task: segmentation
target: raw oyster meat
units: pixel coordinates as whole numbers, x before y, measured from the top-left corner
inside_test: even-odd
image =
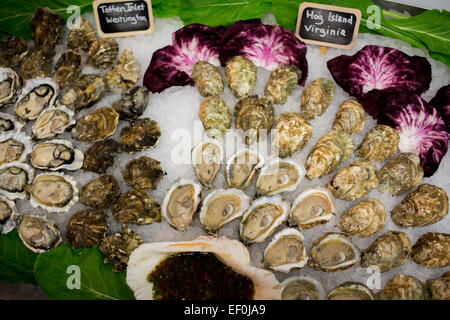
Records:
[[[381,201],[373,198],[368,198],[359,202],[345,211],[341,216],[338,223],[338,227],[343,231],[351,235],[356,235],[360,237],[368,237],[380,231],[385,225],[386,212]]]
[[[252,62],[243,56],[239,55],[235,56],[228,61],[225,66],[225,78],[228,86],[235,97],[239,99],[244,98],[248,96],[252,93],[256,83],[257,71],[256,67],[253,62]]]
[[[120,195],[112,208],[112,215],[119,223],[131,223],[139,225],[148,224],[161,221],[161,208],[159,204],[151,198],[145,190],[138,190],[134,189]]]
[[[186,179],[181,179],[177,181],[169,188],[163,201],[162,210],[162,215],[168,222],[171,226],[178,230],[183,231],[188,228],[201,201],[201,185],[190,180]]]
[[[82,60],[82,56],[74,51],[70,50],[69,51],[62,53],[55,66],[55,72],[52,78],[58,83],[61,88],[75,81],[79,76],[82,68],[81,64]]]
[[[156,189],[157,185],[163,178],[166,173],[163,169],[160,162],[156,160],[146,156],[142,156],[129,161],[122,172],[123,177],[126,183],[131,187],[135,189]]]
[[[256,181],[256,196],[267,195],[272,195],[284,192],[288,192],[295,191],[303,179],[305,174],[305,170],[302,165],[297,164],[295,161],[276,158],[267,163],[261,169],[257,180]]]
[[[161,135],[161,130],[157,122],[148,118],[142,118],[134,122],[129,124],[123,128],[120,134],[120,141],[122,150],[128,153],[134,154],[133,153],[146,150],[147,148],[151,148],[156,147],[158,142]]]
[[[319,78],[315,80],[308,83],[305,87],[303,91],[301,96],[300,113],[306,120],[311,120],[318,116],[322,115],[328,107],[333,99],[335,94],[336,88],[332,81],[324,78]]]
[[[290,226],[297,226],[301,229],[308,229],[318,225],[324,224],[334,217],[337,212],[337,207],[335,199],[331,192],[327,189],[322,187],[312,187],[300,193],[293,201],[291,207],[288,222]]]
[[[272,147],[274,151],[279,157],[284,158],[291,156],[296,152],[302,149],[308,142],[312,133],[312,127],[303,117],[296,113],[292,112],[287,112],[281,114],[277,117],[272,142]]]
[[[8,114],[0,112],[0,134],[5,132],[14,131],[19,131],[23,128],[24,124],[18,121],[12,116]]]
[[[355,100],[347,100],[340,105],[335,116],[332,126],[332,130],[341,130],[346,132],[350,134],[354,134],[362,130],[364,126],[365,122],[365,111],[361,104],[360,104]]]
[[[193,66],[191,77],[194,81],[197,88],[201,96],[206,97],[210,96],[214,96],[218,97],[223,93],[224,86],[221,73],[217,67],[207,62],[203,61],[199,61]]]
[[[375,240],[370,246],[361,253],[361,266],[365,268],[372,266],[378,266],[381,272],[385,272],[402,265],[407,261],[411,251],[411,243],[406,233],[398,231],[389,231]]]
[[[119,114],[119,119],[129,121],[133,121],[140,117],[143,113],[147,107],[149,100],[150,93],[145,87],[141,86],[137,86],[122,94],[120,100],[116,101],[112,106]]]
[[[1,133],[0,136],[0,165],[16,161],[21,162],[25,162],[26,158],[31,151],[31,139],[26,134],[19,132],[11,132]]]
[[[337,198],[344,200],[351,201],[362,198],[378,185],[377,172],[376,167],[369,161],[354,161],[347,167],[339,169],[330,182],[326,186],[334,195]]]
[[[369,160],[381,162],[386,160],[392,156],[396,153],[400,138],[397,130],[389,126],[385,125],[376,125],[367,133],[363,141],[359,146],[356,151],[356,155],[366,160]]]
[[[276,233],[264,251],[264,264],[272,270],[287,273],[294,269],[301,268],[306,265],[308,258],[304,242],[304,238],[301,232],[293,228],[286,228],[279,232]]]
[[[311,179],[320,178],[330,173],[336,169],[338,165],[346,161],[352,152],[354,147],[353,141],[351,137],[348,133],[341,131],[332,131],[320,137],[312,148],[307,158],[306,165],[306,178]]]
[[[420,164],[420,160],[418,156],[412,153],[402,153],[394,158],[390,159],[378,173],[378,178],[379,182],[378,189],[381,192],[387,192],[393,195],[397,195],[404,193],[413,189],[421,184],[424,174],[424,172]]]
[[[375,300],[374,296],[371,290],[365,285],[361,283],[355,282],[346,282],[341,284],[332,290],[328,294],[328,300]]]
[[[281,284],[283,286],[283,290],[281,294],[281,300],[326,300],[326,295],[325,288],[321,282],[313,278],[304,276],[293,276],[285,279]]]
[[[220,228],[231,221],[242,216],[244,212],[248,207],[250,203],[250,199],[241,189],[221,189],[212,192],[204,199],[199,216],[202,226],[207,233],[213,235],[218,235]]]
[[[119,46],[117,42],[114,38],[106,38],[102,39],[94,40],[89,47],[88,58],[87,64],[96,68],[103,69],[107,69],[113,65],[117,57],[119,50]]]
[[[301,76],[301,72],[299,68],[293,65],[282,65],[277,68],[271,72],[270,76],[265,86],[264,95],[268,98],[275,104],[282,104],[286,103],[288,96],[290,96],[296,87],[299,80]]]
[[[44,170],[49,170],[54,171],[63,169],[72,171],[80,169],[83,166],[84,156],[83,152],[73,147],[71,141],[55,139],[34,145],[34,146],[30,155],[30,161],[33,167]]]
[[[52,249],[61,243],[62,239],[59,230],[54,222],[49,220],[45,216],[23,215],[19,215],[17,223],[17,230],[20,238],[26,247],[36,253],[41,253]]]
[[[52,173],[44,173],[36,176],[30,188],[31,197],[30,202],[33,207],[40,207],[50,212],[67,212],[78,200],[78,190],[76,182],[72,177],[58,172]]]
[[[104,174],[108,168],[114,164],[114,159],[116,155],[120,152],[120,143],[112,139],[107,139],[95,143],[85,152],[84,157],[84,161],[82,169],[86,171],[90,171],[95,172],[99,174]]]
[[[235,153],[235,154],[228,159],[225,170],[225,179],[228,187],[233,188],[244,189],[248,187],[253,181],[256,176],[256,172],[264,165],[264,158],[259,154],[255,151],[245,149]]]
[[[223,160],[223,149],[221,144],[216,140],[207,140],[200,143],[194,147],[191,153],[191,160],[194,170],[195,175],[198,180],[202,186],[206,189],[214,189],[214,181]]]
[[[356,246],[352,243],[350,238],[346,234],[340,233],[329,232],[318,238],[314,241],[309,252],[308,266],[315,269],[329,272],[342,270],[350,268],[359,261],[359,251]]]
[[[450,234],[432,232],[428,232],[420,237],[412,247],[411,255],[411,259],[416,263],[424,267],[434,268],[449,267],[450,265]]]
[[[110,91],[114,91],[115,89],[119,89],[126,90],[134,86],[138,81],[140,77],[140,65],[132,51],[128,49],[124,49],[116,65],[105,74],[105,79],[108,87]]]
[[[77,140],[85,142],[93,142],[105,139],[114,133],[116,129],[118,123],[119,117],[118,113],[111,107],[102,107],[79,119],[74,126],[71,131],[72,137]]]
[[[0,67],[0,107],[2,107],[14,103],[17,99],[21,89],[21,81],[18,75],[13,69]]]
[[[245,143],[248,145],[260,139],[261,135],[266,136],[269,134],[274,122],[274,109],[271,102],[264,97],[254,96],[250,96],[242,99],[235,105],[234,112],[236,129],[242,130],[245,138]]]
[[[67,107],[72,110],[78,110],[83,108],[87,108],[91,106],[97,102],[103,97],[106,92],[106,86],[104,78],[98,74],[83,74],[80,78],[75,81],[71,85],[64,88],[61,93],[61,97],[58,103]]]
[[[120,194],[119,189],[119,183],[113,176],[109,175],[104,175],[97,178],[93,179],[82,187],[80,188],[79,195],[80,202],[88,206],[93,207],[99,209],[105,209],[113,205]]]
[[[60,106],[56,107],[50,107],[44,110],[39,116],[34,123],[32,129],[32,137],[35,139],[43,139],[52,138],[59,134],[63,133],[69,127],[76,123],[74,116],[74,112],[70,110],[64,106]]]
[[[81,17],[79,20],[79,24],[72,27],[69,32],[67,39],[67,45],[69,49],[76,50],[80,49],[86,52],[88,52],[91,46],[97,39],[96,32],[92,25],[88,21]]]
[[[67,238],[73,249],[74,248],[88,248],[92,246],[98,246],[105,237],[108,230],[107,215],[103,211],[95,209],[87,209],[78,211],[72,216],[68,223],[67,230]]]
[[[239,235],[242,242],[247,245],[254,243],[263,241],[274,232],[274,230],[286,220],[289,214],[289,203],[278,195],[275,196],[258,198],[252,202],[242,217],[239,228]]]
[[[15,68],[18,67],[23,57],[27,54],[29,50],[29,46],[28,42],[21,37],[17,36],[5,36],[0,42],[0,66],[3,67]]]
[[[56,53],[54,48],[47,46],[42,47],[35,47],[31,49],[28,53],[22,60],[20,64],[20,75],[23,80],[31,79],[37,77],[47,77],[51,75],[52,69],[53,60]]]
[[[100,251],[104,254],[105,258],[103,262],[108,263],[113,265],[113,270],[119,272],[126,268],[129,258],[130,254],[138,247],[143,243],[142,238],[136,233],[132,231],[129,227],[122,223],[122,233],[116,233],[112,235],[107,236],[101,243],[99,247]]]
[[[198,114],[199,118],[203,125],[205,131],[211,131],[206,134],[212,137],[217,136],[221,136],[225,135],[226,131],[231,128],[232,120],[232,114],[230,109],[222,98],[218,97],[206,97],[202,102],[199,109]]]
[[[419,280],[415,277],[403,274],[398,274],[391,279],[387,281],[383,289],[379,292],[375,296],[377,300],[429,300],[430,296],[425,285]]]
[[[17,162],[12,162],[0,166],[0,193],[6,197],[11,200],[20,199],[25,199],[27,186],[29,184],[33,181],[34,175],[34,170],[28,165],[23,163]]]
[[[19,214],[15,205],[14,201],[12,201],[3,196],[0,196],[0,231],[2,234],[6,234],[12,230],[16,225],[16,221],[15,220],[18,215]]]
[[[63,20],[61,16],[55,13],[47,7],[45,8],[37,8],[33,14],[30,22],[30,26],[32,35],[34,42],[35,47],[43,46],[47,46],[54,47],[62,42],[62,26]]]
[[[443,219],[447,215],[449,210],[448,197],[444,189],[438,187],[430,184],[422,184],[419,188],[408,194],[391,212],[391,217],[394,223],[403,227],[420,227],[433,224]]]
[[[448,271],[439,278],[435,279],[431,279],[427,280],[426,284],[428,288],[431,295],[431,299],[436,300],[450,300],[450,271]]]

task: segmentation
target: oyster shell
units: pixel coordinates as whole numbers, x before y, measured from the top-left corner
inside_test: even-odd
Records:
[[[140,77],[140,65],[132,51],[128,49],[124,49],[116,65],[105,74],[105,79],[109,90],[114,91],[115,89],[119,89],[126,90],[134,86],[138,81]]]
[[[98,74],[83,74],[81,77],[68,86],[63,89],[61,93],[61,97],[59,101],[59,105],[63,105],[67,106],[70,110],[78,110],[83,108],[87,108],[91,106],[97,102],[103,97],[106,92],[106,86],[104,78]]]
[[[1,133],[0,136],[0,165],[16,161],[21,162],[25,162],[26,158],[31,151],[31,139],[25,134],[21,132],[11,132]]]
[[[375,300],[374,296],[372,292],[368,287],[361,283],[355,282],[346,282],[341,284],[332,290],[328,294],[328,300]]]
[[[26,164],[18,162],[12,162],[0,166],[0,193],[6,197],[11,200],[20,199],[24,199],[26,196],[26,189],[28,184],[30,184],[34,177],[34,171],[31,167]]]
[[[338,223],[338,227],[343,231],[351,235],[356,235],[360,237],[368,237],[380,231],[384,227],[386,214],[383,204],[379,200],[372,198],[368,198],[361,201],[345,211],[341,216]]]
[[[119,114],[119,119],[129,121],[133,121],[140,117],[143,113],[147,107],[149,100],[150,93],[145,87],[141,86],[136,86],[130,90],[125,93],[122,93],[120,100],[116,101],[112,106]]]
[[[412,248],[411,255],[411,259],[416,263],[424,267],[434,268],[449,267],[450,265],[450,234],[433,232],[429,232],[422,235],[415,243]]]
[[[235,56],[228,61],[225,66],[225,78],[228,86],[235,97],[239,99],[244,98],[248,96],[252,93],[256,83],[257,71],[256,67],[253,62],[252,62],[243,56],[239,55]]]
[[[329,272],[342,270],[350,268],[356,264],[359,260],[359,251],[348,236],[342,233],[329,232],[318,238],[314,241],[309,252],[308,266],[315,269]]]
[[[50,212],[59,212],[57,213],[68,211],[78,200],[78,190],[76,182],[72,177],[58,172],[52,173],[44,173],[36,176],[30,188],[31,197],[30,202],[33,207],[40,207]]]
[[[51,47],[47,46],[37,47],[32,48],[22,60],[20,64],[20,75],[22,80],[26,80],[31,79],[37,77],[49,77],[52,71],[53,60],[56,53],[55,49]]]
[[[256,196],[267,195],[272,195],[284,192],[288,192],[295,191],[299,185],[303,180],[305,173],[305,169],[294,161],[276,158],[265,164],[260,171],[256,184]]]
[[[16,225],[16,218],[19,214],[15,205],[14,201],[12,201],[3,196],[0,196],[0,231],[2,234],[6,234],[10,232]]]
[[[74,51],[70,50],[69,51],[62,53],[55,66],[55,72],[52,78],[58,83],[60,87],[64,87],[69,84],[75,81],[79,77],[82,68],[81,64],[82,60],[82,56]]]
[[[365,111],[361,104],[354,100],[347,100],[342,103],[339,107],[336,113],[332,126],[332,130],[341,130],[346,132],[350,134],[354,134],[361,131],[363,129],[365,122]]]
[[[87,209],[78,211],[73,215],[69,221],[67,228],[67,238],[73,249],[74,248],[88,248],[92,246],[98,246],[105,237],[108,230],[107,215],[103,211],[95,209]]]
[[[262,242],[279,226],[286,220],[289,214],[289,203],[278,195],[275,196],[258,198],[251,203],[249,207],[245,212],[241,220],[239,228],[239,235],[242,242],[247,245],[257,242]]]
[[[242,99],[235,105],[234,112],[236,129],[242,130],[245,137],[245,143],[248,145],[260,139],[261,135],[266,136],[269,132],[273,125],[274,119],[274,109],[271,102],[264,97],[254,96],[250,96]]]
[[[209,136],[213,137],[216,136],[221,136],[225,135],[226,131],[231,128],[232,120],[232,114],[230,109],[222,98],[218,97],[206,97],[202,102],[199,109],[198,114],[199,118],[203,124],[204,130],[209,131]]]
[[[23,128],[24,124],[18,121],[12,116],[8,114],[0,112],[0,134],[6,132],[20,131]]]
[[[292,112],[287,112],[279,115],[276,119],[275,129],[272,141],[272,147],[276,154],[278,153],[279,157],[284,158],[291,156],[296,152],[302,149],[308,142],[312,133],[312,127],[303,117],[296,113]]]
[[[207,233],[213,235],[217,236],[221,227],[235,219],[241,217],[250,204],[250,199],[242,190],[236,189],[221,189],[212,192],[204,199],[201,210],[199,214],[200,222]]]
[[[354,161],[347,167],[339,169],[326,187],[333,193],[335,197],[343,200],[352,201],[362,198],[378,185],[377,172],[376,167],[369,161]]]
[[[291,207],[288,222],[290,226],[297,226],[301,229],[308,229],[318,225],[324,224],[334,217],[337,212],[337,207],[335,199],[331,192],[327,189],[322,187],[312,187],[300,193],[293,201]]]
[[[82,187],[80,188],[79,195],[80,202],[88,206],[93,207],[99,209],[105,209],[113,205],[120,194],[119,189],[119,183],[113,176],[109,175],[104,175],[97,178],[93,179]]]
[[[290,96],[296,87],[299,80],[301,76],[301,72],[299,68],[293,65],[282,65],[277,68],[271,72],[270,76],[265,86],[265,91],[264,95],[268,98],[275,104],[282,104],[286,103],[288,96]]]
[[[24,245],[29,249],[36,253],[41,253],[52,249],[59,245],[62,241],[59,229],[57,227],[54,222],[49,220],[45,216],[23,215],[19,215],[17,221],[17,228],[18,234]]]
[[[225,170],[225,179],[228,187],[233,188],[244,189],[248,187],[253,181],[256,176],[256,172],[264,165],[264,159],[261,155],[254,151],[248,149],[244,149],[237,152],[232,156],[228,159]]]
[[[7,106],[5,105],[13,104],[17,99],[21,89],[21,82],[20,78],[17,74],[13,69],[0,67],[0,107]]]
[[[178,230],[183,231],[188,228],[201,201],[201,185],[190,180],[186,179],[181,179],[177,181],[169,188],[163,201],[162,210],[162,215],[168,222],[171,226]]]
[[[359,146],[356,151],[356,155],[366,160],[371,160],[380,162],[385,160],[392,156],[396,153],[400,138],[397,130],[389,126],[385,125],[376,125],[367,133],[363,141]]]
[[[306,120],[311,120],[318,116],[322,115],[328,107],[333,99],[335,94],[336,88],[332,81],[324,78],[319,78],[315,80],[308,83],[305,87],[303,91],[301,96],[300,113]]]
[[[326,300],[326,295],[325,288],[321,282],[313,278],[304,276],[293,276],[285,279],[281,284],[283,286],[283,290],[281,294],[281,300]]]
[[[118,123],[119,117],[118,113],[112,108],[108,107],[102,107],[79,119],[74,126],[71,131],[72,137],[77,140],[85,142],[93,142],[105,139],[114,133],[116,129]]]
[[[117,42],[114,38],[105,38],[103,39],[98,39],[93,41],[89,47],[88,53],[89,57],[87,63],[87,64],[96,68],[102,69],[106,69],[112,66],[116,60],[119,50],[119,46]]]
[[[32,35],[34,42],[35,47],[43,46],[47,46],[54,47],[62,42],[62,26],[63,20],[61,16],[55,13],[47,7],[45,8],[37,8],[33,14],[30,21],[30,26]]]
[[[411,251],[411,243],[406,233],[398,231],[389,231],[375,240],[372,244],[361,253],[361,266],[366,268],[372,266],[377,266],[380,268],[380,272],[385,272],[402,265],[407,261]]]
[[[420,164],[420,160],[418,156],[412,153],[402,153],[394,158],[390,159],[378,173],[378,178],[379,182],[378,189],[381,192],[387,192],[393,195],[397,195],[404,193],[413,189],[421,184],[424,174],[424,172]]]
[[[84,155],[80,150],[73,148],[72,143],[66,140],[55,139],[34,145],[33,149],[30,155],[30,162],[33,167],[44,170],[49,170],[54,171],[63,169],[72,171],[80,169],[83,165]]]
[[[431,294],[431,298],[434,300],[450,300],[450,271],[448,271],[439,278],[435,279],[431,279],[427,280],[426,284]]]
[[[99,174],[104,174],[108,168],[114,164],[114,159],[116,155],[120,152],[120,144],[116,141],[112,139],[108,139],[94,143],[85,153],[84,156],[84,161],[82,169],[86,171],[90,171],[95,172]]]
[[[216,140],[207,140],[201,142],[192,149],[191,156],[191,160],[194,170],[195,175],[198,180],[205,189],[214,189],[214,181],[217,174],[220,168],[222,162],[223,156],[223,149],[221,144]]]
[[[112,235],[107,236],[101,243],[99,247],[100,251],[104,254],[105,258],[103,262],[108,263],[113,265],[113,271],[121,271],[127,267],[128,260],[130,255],[136,248],[140,246],[143,242],[142,238],[136,233],[132,231],[129,227],[122,223],[122,233],[116,233]]]
[[[145,190],[138,190],[134,189],[120,195],[112,208],[112,215],[119,223],[131,223],[139,225],[148,224],[161,221],[161,208],[159,204],[151,198]]]
[[[425,285],[419,280],[415,277],[403,274],[398,274],[391,279],[387,281],[383,289],[379,292],[375,296],[377,300],[429,300],[430,296]]]
[[[17,36],[5,36],[0,42],[0,66],[3,67],[15,68],[18,67],[23,57],[27,54],[29,50],[29,46],[28,42],[21,37]]]
[[[94,28],[88,21],[81,17],[80,17],[79,21],[79,25],[72,27],[69,32],[66,43],[69,49],[76,50],[80,49],[86,52],[88,52],[91,46],[97,39],[96,32]]]
[[[279,232],[276,233],[264,251],[264,262],[266,266],[275,271],[287,273],[294,269],[301,268],[306,265],[308,258],[304,242],[304,238],[301,232],[293,228],[286,228]]]
[[[311,180],[316,178],[320,178],[330,173],[336,169],[338,165],[346,161],[352,152],[354,147],[352,138],[348,133],[341,131],[332,131],[319,138],[315,145],[312,148],[307,158],[306,165],[306,177]]]
[[[50,107],[44,110],[39,116],[34,123],[31,131],[33,139],[45,139],[52,138],[59,134],[63,133],[69,127],[76,123],[74,116],[74,112],[70,110],[64,106],[59,106],[57,107]]]
[[[120,134],[120,141],[123,152],[124,151],[132,154],[139,151],[143,151],[149,148],[156,147],[158,142],[161,135],[161,130],[157,122],[148,118],[141,118],[135,122],[130,124],[123,128]]]
[[[141,156],[141,157],[134,159],[127,163],[127,164],[122,172],[123,177],[126,183],[131,187],[135,189],[156,189],[157,185],[163,178],[166,173],[163,169],[160,162],[156,160],[146,156]]]
[[[391,212],[392,221],[396,224],[403,227],[420,227],[433,224],[443,219],[447,215],[449,210],[448,197],[444,189],[438,187],[430,184],[424,184],[406,196]]]
[[[193,66],[191,77],[194,81],[197,88],[199,92],[203,97],[214,96],[218,97],[223,93],[224,86],[221,73],[217,67],[207,62],[203,61],[199,61]]]

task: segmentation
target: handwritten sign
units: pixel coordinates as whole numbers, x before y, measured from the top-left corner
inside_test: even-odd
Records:
[[[99,35],[103,38],[110,37],[116,37],[133,35],[138,34],[149,34],[153,32],[154,28],[151,1],[149,0],[131,0],[127,1],[121,0],[97,0],[93,2],[93,9]]]
[[[361,18],[361,14],[360,10],[356,9],[317,4],[315,3],[303,2],[299,8],[296,31],[296,36],[306,43],[314,44],[323,46],[334,47],[345,49],[352,49],[355,44]]]

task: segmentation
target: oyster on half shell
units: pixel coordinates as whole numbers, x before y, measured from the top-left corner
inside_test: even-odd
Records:
[[[16,161],[21,162],[25,162],[26,158],[31,151],[31,139],[25,133],[19,132],[9,131],[11,132],[0,133],[0,165]]]
[[[67,140],[54,139],[49,141],[39,143],[34,146],[30,155],[30,162],[32,166],[39,169],[55,171],[64,169],[73,171],[81,168],[84,160],[84,154],[79,150],[74,148],[71,142]]]
[[[195,175],[198,180],[202,186],[206,189],[214,189],[214,181],[219,170],[223,159],[223,149],[221,143],[216,140],[206,140],[198,144],[192,149],[191,156],[191,160],[194,170]]]
[[[19,215],[17,221],[17,230],[20,238],[26,247],[36,253],[41,253],[52,249],[61,243],[62,239],[59,230],[54,222],[49,220],[45,216],[23,215]]]
[[[19,214],[15,205],[15,202],[10,200],[9,199],[5,197],[0,195],[0,231],[2,234],[6,234],[12,230],[16,225],[16,219]]]
[[[0,107],[7,106],[5,105],[13,104],[17,99],[21,89],[21,80],[17,73],[13,69],[9,68],[0,67]]]
[[[371,290],[365,285],[361,283],[355,282],[346,282],[341,284],[332,290],[328,294],[328,300],[376,300]]]
[[[293,276],[288,278],[287,278],[282,282],[283,290],[281,294],[281,300],[326,300],[326,292],[323,284],[319,281],[313,278],[305,276]]]
[[[44,110],[39,116],[34,123],[32,129],[32,137],[35,139],[45,139],[52,138],[59,134],[63,133],[69,127],[76,123],[74,116],[74,112],[70,110],[64,106],[60,106],[56,107],[50,107]]]
[[[117,112],[113,108],[109,107],[102,107],[83,117],[78,120],[74,126],[71,131],[72,137],[77,140],[85,142],[93,142],[105,139],[114,133],[118,124],[119,116]]]
[[[24,124],[18,121],[17,121],[15,117],[10,115],[9,114],[0,112],[0,134],[6,132],[21,131],[22,127],[23,129]]]
[[[256,176],[257,171],[264,165],[264,160],[263,156],[256,152],[248,149],[244,149],[237,152],[232,156],[228,160],[226,164],[225,173],[225,179],[228,187],[233,188],[245,189],[251,184]]]
[[[20,199],[25,199],[26,195],[27,187],[33,180],[34,176],[34,170],[27,164],[19,162],[12,162],[0,166],[0,193],[6,197],[11,200]]]

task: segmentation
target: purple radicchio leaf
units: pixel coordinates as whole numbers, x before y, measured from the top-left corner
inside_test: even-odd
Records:
[[[367,45],[352,56],[341,55],[330,60],[326,63],[332,76],[338,85],[342,87],[345,91],[359,99],[364,97],[372,90],[376,89],[380,90],[392,88],[399,92],[407,91],[413,93],[420,94],[427,90],[431,81],[431,66],[426,58],[417,56],[410,56],[396,49],[392,48],[373,45]]]
[[[445,86],[444,86],[439,89],[435,97],[430,101],[430,105],[438,109],[446,124],[447,130],[450,134],[450,84]]]
[[[223,67],[229,59],[237,55],[242,55],[251,61],[258,67],[262,67],[271,71],[282,65],[295,65],[301,70],[302,74],[299,80],[299,85],[304,85],[308,74],[308,66],[306,58],[306,45],[301,41],[290,31],[284,29],[278,25],[265,25],[258,19],[251,19],[253,20],[238,21],[228,27],[222,36],[220,50],[220,61]]]
[[[144,78],[144,84],[152,93],[161,92],[167,88],[173,86],[182,86],[189,85],[193,86],[194,82],[191,78],[192,69],[195,63],[199,61],[205,61],[217,66],[220,66],[218,48],[221,34],[224,28],[220,27],[212,28],[206,25],[192,24],[175,31],[172,36],[172,45],[165,47],[154,52],[150,64],[145,73]]]

